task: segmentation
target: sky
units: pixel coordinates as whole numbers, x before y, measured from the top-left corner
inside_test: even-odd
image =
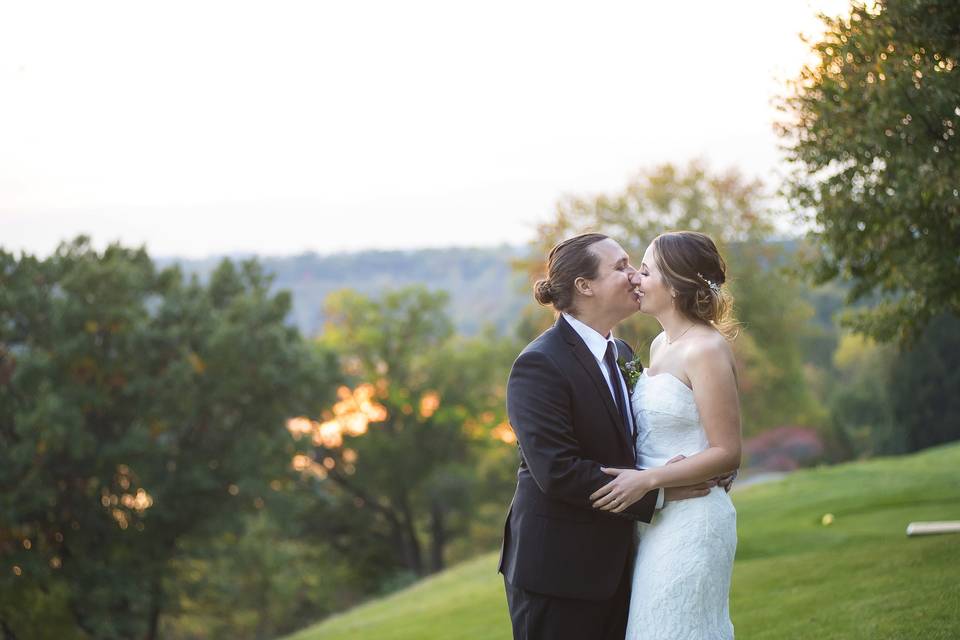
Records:
[[[85,232],[99,248],[113,241],[146,246],[152,255],[193,257],[238,252],[266,255],[447,246],[485,246],[528,242],[562,196],[618,192],[640,169],[702,157],[716,170],[734,167],[774,184],[784,168],[772,124],[777,116],[772,101],[811,56],[798,34],[820,34],[817,11],[835,15],[847,10],[847,0],[563,2],[278,1],[54,2],[0,2],[0,248],[48,256],[60,242]]]

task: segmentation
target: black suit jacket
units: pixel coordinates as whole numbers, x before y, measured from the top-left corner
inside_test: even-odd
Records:
[[[635,468],[635,451],[596,359],[573,328],[560,316],[555,325],[527,346],[514,363],[507,386],[507,408],[509,420],[517,436],[521,455],[517,486],[506,521],[499,570],[512,585],[550,596],[602,601],[613,596],[622,575],[630,563],[634,540],[634,521],[651,522],[659,492],[651,491],[619,516],[592,509],[588,496],[613,479],[600,470],[601,466]],[[633,357],[629,346],[617,340],[620,356]]]

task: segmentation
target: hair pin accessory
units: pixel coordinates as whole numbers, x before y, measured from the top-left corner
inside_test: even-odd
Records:
[[[720,292],[720,285],[711,281],[698,272],[697,276],[707,284],[712,291],[719,294]]]

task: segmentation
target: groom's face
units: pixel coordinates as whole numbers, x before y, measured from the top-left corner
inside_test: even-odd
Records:
[[[602,310],[604,314],[615,317],[617,322],[637,311],[637,304],[631,279],[636,270],[630,263],[628,255],[620,245],[612,239],[608,238],[591,245],[589,249],[598,257],[598,265],[597,276],[587,282],[590,292],[591,304]]]

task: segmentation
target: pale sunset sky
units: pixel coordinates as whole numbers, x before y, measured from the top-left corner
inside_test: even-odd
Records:
[[[703,157],[717,170],[733,166],[774,183],[783,168],[771,124],[776,116],[772,101],[810,56],[798,33],[820,34],[816,12],[847,13],[846,0],[780,0],[660,2],[497,2],[319,2],[169,1],[160,3],[31,1],[0,4],[0,248],[48,255],[60,241],[87,232],[100,247],[111,241],[147,245],[152,255],[193,257],[238,251],[271,255],[379,248],[489,245],[526,242],[562,195],[617,191],[642,167]]]

